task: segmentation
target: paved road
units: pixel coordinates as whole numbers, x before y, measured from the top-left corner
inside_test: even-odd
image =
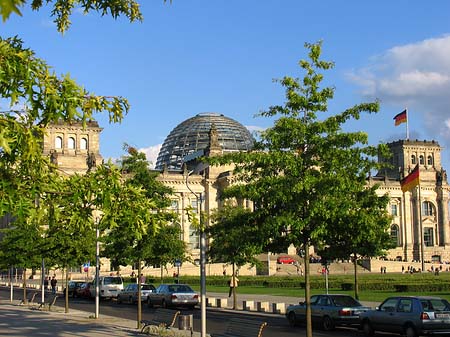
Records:
[[[33,310],[26,306],[18,306],[19,300],[22,295],[22,291],[18,289],[15,291],[13,304],[9,300],[9,290],[4,288],[0,290],[0,336],[90,336],[94,337],[107,336],[136,336],[138,332],[136,328],[136,305],[118,304],[114,302],[101,302],[99,319],[96,320],[92,318],[95,307],[93,302],[80,299],[70,300],[70,312],[65,315],[63,306],[64,302],[58,300],[56,309],[50,313],[37,310]],[[305,336],[305,329],[300,327],[294,329],[290,327],[283,315],[238,311],[226,309],[208,308],[207,315],[207,331],[211,334],[223,332],[226,321],[232,317],[243,317],[267,321],[269,325],[264,332],[264,337],[294,337]],[[361,336],[361,333],[354,329],[338,329],[332,332],[326,332],[319,330],[314,330],[314,336],[340,336],[354,337]],[[239,295],[239,301],[251,299],[258,301],[271,301],[291,303],[296,303],[300,299],[250,295]],[[194,331],[200,331],[200,310],[185,310],[182,314],[194,314]],[[151,318],[153,310],[143,306],[143,319]],[[215,294],[209,293],[207,297],[216,297],[227,296],[224,294]]]

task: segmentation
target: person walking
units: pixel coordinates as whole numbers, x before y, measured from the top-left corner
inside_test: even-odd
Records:
[[[51,280],[50,285],[51,283],[52,294],[56,294],[56,290],[57,282],[56,276],[54,275]]]
[[[236,288],[238,285],[239,280],[236,275],[232,275],[228,283],[229,283],[229,296],[230,298],[233,292],[234,288]]]

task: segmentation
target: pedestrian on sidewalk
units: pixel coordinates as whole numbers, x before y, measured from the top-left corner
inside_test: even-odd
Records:
[[[234,288],[238,287],[238,284],[239,280],[236,275],[232,275],[229,281],[228,280],[229,286],[229,297],[231,297],[231,295],[233,292]]]
[[[50,285],[51,283],[52,294],[56,294],[56,290],[57,280],[55,275],[54,275],[51,280]]]

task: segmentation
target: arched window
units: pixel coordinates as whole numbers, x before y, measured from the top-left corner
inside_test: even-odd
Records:
[[[395,224],[392,224],[390,230],[390,234],[391,240],[397,245],[395,246],[400,246],[399,228],[399,226]]]
[[[416,157],[417,156],[413,155],[411,157],[411,164],[414,165],[416,164]]]
[[[75,139],[73,137],[69,137],[68,140],[68,149],[75,149]]]
[[[85,138],[81,138],[80,143],[80,149],[83,150],[87,150],[88,144],[87,139]]]
[[[431,165],[429,166],[433,165],[433,158],[430,154],[427,158],[427,165]]]
[[[433,204],[429,201],[424,201],[422,204],[422,216],[434,216],[435,212],[434,213],[434,208]]]
[[[424,165],[424,157],[425,156],[421,155],[419,157],[419,163],[420,165]]]
[[[55,139],[55,148],[58,149],[62,149],[62,146],[63,142],[62,137],[58,136]]]

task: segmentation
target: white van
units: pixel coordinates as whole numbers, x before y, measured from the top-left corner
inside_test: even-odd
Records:
[[[117,298],[118,294],[122,291],[123,287],[123,280],[121,276],[99,276],[99,294],[100,298],[105,299]],[[90,289],[92,297],[95,297],[96,287],[96,281],[95,279]]]

